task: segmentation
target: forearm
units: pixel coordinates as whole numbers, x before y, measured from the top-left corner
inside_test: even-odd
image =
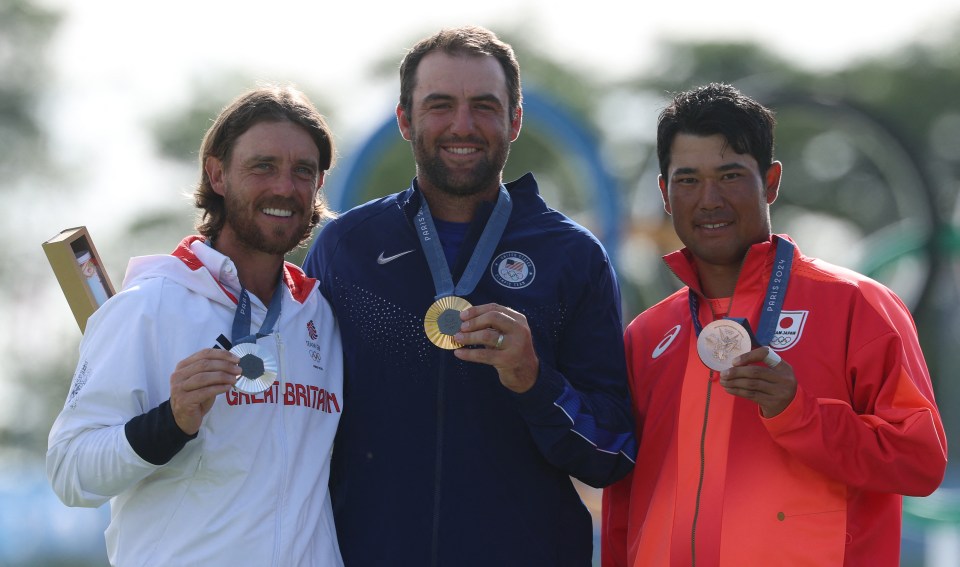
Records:
[[[911,495],[926,495],[935,490],[942,480],[946,465],[946,446],[936,409],[927,407],[896,408],[869,415],[857,414],[849,404],[838,400],[808,397],[799,389],[797,398],[782,414],[764,422],[776,442],[809,466],[849,486],[864,490]]]
[[[540,376],[532,389],[517,396],[518,404],[534,439],[546,459],[569,474],[594,487],[606,486],[625,476],[633,467],[636,451],[632,420],[629,416],[629,401],[600,391],[588,394],[576,390],[560,373],[541,364]]]
[[[189,440],[196,438],[197,434],[189,435],[185,433],[176,425],[169,399],[152,410],[128,421],[124,429],[127,440],[135,452],[144,460],[155,465],[162,465],[167,463],[184,447]]]
[[[123,425],[78,429],[73,433],[65,432],[51,434],[51,442],[46,459],[47,475],[55,492],[64,503],[70,506],[97,507],[135,484],[153,472],[157,467],[140,458],[127,441]]]

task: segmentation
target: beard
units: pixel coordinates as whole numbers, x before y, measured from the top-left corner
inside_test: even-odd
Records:
[[[226,213],[225,226],[229,226],[239,243],[248,249],[274,255],[284,255],[298,246],[310,232],[310,215],[306,215],[295,201],[278,197],[266,198],[256,204],[238,195],[227,186],[225,198],[225,209]],[[297,230],[288,232],[289,227],[275,226],[265,232],[256,222],[255,217],[263,208],[275,208],[291,210],[294,216],[299,216],[301,220]]]
[[[413,132],[413,150],[418,176],[442,192],[456,196],[469,196],[480,193],[495,185],[499,185],[503,169],[509,154],[509,141],[505,138],[496,140],[490,149],[476,165],[468,170],[452,170],[443,160],[439,146],[445,142],[468,142],[482,144],[481,140],[470,137],[445,140],[438,140],[434,147],[429,147],[421,133]]]

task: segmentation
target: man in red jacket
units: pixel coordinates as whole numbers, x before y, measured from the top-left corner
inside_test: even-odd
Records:
[[[773,159],[774,117],[769,110],[728,85],[712,84],[679,94],[660,116],[658,127],[659,184],[665,207],[685,248],[664,258],[685,287],[639,315],[626,329],[625,341],[640,450],[633,473],[604,492],[602,548],[603,566],[898,565],[902,495],[926,496],[936,489],[944,476],[948,446],[911,314],[893,292],[867,277],[802,254],[789,236],[772,234],[769,210],[778,193],[783,165]]]

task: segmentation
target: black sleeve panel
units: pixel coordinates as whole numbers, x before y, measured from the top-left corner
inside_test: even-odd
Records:
[[[168,400],[148,412],[133,418],[125,424],[125,435],[131,446],[139,456],[148,462],[155,465],[162,465],[168,462],[192,439],[196,438],[197,434],[188,435],[181,430],[174,420],[170,401]]]

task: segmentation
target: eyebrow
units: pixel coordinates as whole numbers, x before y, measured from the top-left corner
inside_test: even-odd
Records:
[[[740,162],[730,162],[725,164],[724,164],[717,168],[718,171],[728,171],[742,169],[747,169],[746,165]]]
[[[721,165],[715,168],[716,171],[723,172],[744,169],[748,168],[745,164],[738,162],[730,162]],[[699,172],[699,168],[687,167],[676,169],[671,176],[695,174]]]
[[[497,104],[499,106],[503,106],[503,102],[498,97],[492,93],[487,93],[468,98],[470,102],[489,102]],[[425,96],[422,100],[423,103],[427,103],[437,101],[450,101],[456,98],[452,95],[440,93],[432,93]]]
[[[267,154],[258,154],[252,156],[243,162],[245,166],[248,165],[263,162],[267,162],[272,163],[277,162],[280,158],[276,156]],[[308,159],[298,159],[295,163],[299,165],[304,165],[319,169],[319,162],[308,157]]]

